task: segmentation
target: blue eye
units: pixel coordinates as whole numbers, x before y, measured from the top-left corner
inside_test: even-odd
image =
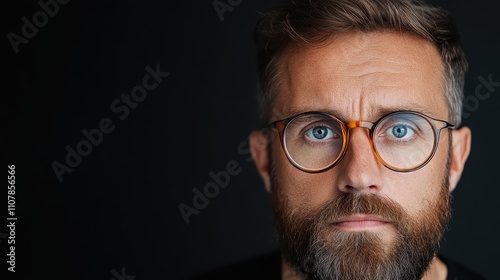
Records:
[[[394,126],[392,130],[393,135],[398,138],[402,138],[403,137],[407,134],[408,130],[405,126],[399,125],[395,126]]]
[[[329,128],[324,126],[319,126],[312,128],[307,131],[306,134],[309,137],[316,140],[325,140],[333,137],[334,135],[333,131]]]
[[[414,130],[408,126],[406,125],[398,124],[400,125],[395,125],[391,127],[386,131],[388,135],[390,135],[398,139],[406,139],[411,138],[414,134]]]

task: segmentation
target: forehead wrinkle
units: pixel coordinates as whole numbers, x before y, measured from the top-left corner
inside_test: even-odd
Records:
[[[369,89],[363,88],[360,93],[351,92],[333,89],[326,92],[323,90],[312,90],[308,92],[299,91],[292,93],[302,97],[307,96],[307,102],[303,102],[294,104],[290,102],[285,102],[280,113],[277,117],[281,119],[287,118],[304,112],[313,111],[325,112],[333,115],[344,121],[353,121],[352,115],[361,116],[359,120],[368,121],[373,121],[386,114],[397,111],[416,111],[434,117],[436,113],[422,105],[407,99],[403,104],[387,104],[388,98],[393,98],[393,96],[385,97],[385,95],[393,95],[398,92],[400,96],[407,94],[407,92],[402,92],[400,88],[396,85],[390,85],[374,86],[371,83]],[[350,100],[353,94],[359,95],[348,104],[344,100]],[[387,88],[392,88],[391,93],[387,93]],[[345,110],[345,106],[349,106],[351,110]],[[363,108],[363,112],[359,111]]]
[[[353,119],[342,111],[337,109],[330,106],[306,107],[296,107],[294,106],[287,108],[287,115],[283,118],[286,118],[297,115],[301,113],[314,111],[319,112],[327,113],[332,115],[338,118],[344,122],[357,121],[365,121],[374,122],[386,115],[393,112],[400,111],[413,111],[417,112],[422,113],[431,117],[435,117],[433,112],[427,108],[415,103],[408,104],[403,104],[395,106],[387,106],[374,104],[373,106],[368,107],[367,116],[365,119]]]
[[[343,55],[337,58],[333,52],[331,56],[325,56],[323,49],[302,49],[294,53],[289,53],[283,57],[283,85],[279,103],[284,104],[280,108],[279,117],[285,118],[306,111],[323,111],[334,114],[340,118],[347,120],[349,116],[365,117],[371,120],[378,116],[391,111],[404,110],[418,111],[433,117],[440,115],[436,108],[425,108],[425,105],[435,104],[445,98],[441,91],[435,94],[425,95],[431,101],[420,105],[412,101],[411,95],[419,92],[413,90],[420,80],[428,80],[427,90],[436,90],[432,85],[439,81],[433,79],[429,80],[429,71],[435,72],[439,68],[443,68],[442,64],[434,65],[427,64],[427,68],[422,68],[419,62],[426,62],[429,54],[425,53],[420,56],[411,56],[412,60],[396,59],[407,55],[401,48],[387,56],[388,52],[375,44],[377,56],[356,52],[359,56],[350,57]],[[415,46],[406,42],[408,47],[422,53],[421,45]],[[375,67],[360,67],[370,65],[371,63]],[[407,70],[400,72],[398,68]],[[422,76],[419,80],[414,76]],[[378,104],[383,101],[388,104]],[[358,80],[354,77],[363,77]],[[360,110],[364,112],[356,112]]]

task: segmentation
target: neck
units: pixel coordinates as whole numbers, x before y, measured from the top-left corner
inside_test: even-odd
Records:
[[[447,276],[448,271],[446,265],[436,256],[435,256],[429,267],[429,268],[422,279],[423,280],[445,280]]]
[[[447,275],[447,268],[445,264],[436,256],[435,256],[432,261],[422,280],[445,280]],[[303,277],[296,273],[286,261],[282,259],[282,275],[281,280],[303,280]]]

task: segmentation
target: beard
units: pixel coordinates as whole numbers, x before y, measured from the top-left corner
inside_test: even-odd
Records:
[[[451,198],[448,179],[450,160],[449,154],[438,198],[430,203],[429,207],[414,216],[410,215],[397,203],[385,197],[375,194],[344,193],[313,211],[291,208],[286,196],[276,177],[276,169],[272,166],[271,173],[273,208],[275,216],[275,224],[281,246],[282,256],[296,273],[309,280],[330,279],[335,280],[348,279],[357,280],[362,279],[379,280],[406,279],[404,280],[421,279],[427,270],[433,258],[437,253],[451,215]],[[350,216],[356,214],[378,215],[391,225],[390,231],[378,232],[356,232],[340,230],[332,226],[332,222],[343,216]]]

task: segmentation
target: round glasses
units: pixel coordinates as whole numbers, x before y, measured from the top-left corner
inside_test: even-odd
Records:
[[[349,130],[358,127],[368,128],[371,146],[377,160],[389,169],[400,172],[407,172],[414,171],[426,165],[432,158],[436,152],[441,130],[445,128],[453,128],[453,125],[445,121],[435,119],[418,112],[410,111],[397,111],[384,116],[374,123],[363,121],[353,121],[346,123],[327,113],[319,112],[305,112],[286,119],[272,122],[269,127],[277,129],[279,133],[283,150],[290,162],[300,170],[311,173],[316,173],[324,171],[336,165],[344,156],[349,144]]]

